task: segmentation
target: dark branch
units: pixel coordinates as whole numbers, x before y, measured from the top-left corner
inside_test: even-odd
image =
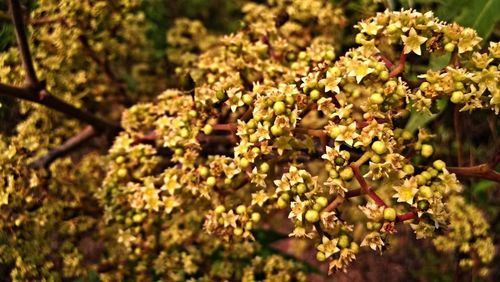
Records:
[[[491,180],[500,183],[500,173],[496,172],[493,167],[489,164],[482,164],[480,165],[468,167],[447,167],[448,171],[456,174],[456,175],[468,177],[474,177]]]
[[[112,123],[108,122],[80,109],[79,109],[68,103],[52,95],[45,90],[37,91],[36,89],[23,87],[16,87],[3,84],[0,83],[0,95],[3,95],[12,97],[37,103],[45,106],[89,124],[99,131],[109,131],[110,134],[115,134],[121,130],[121,127]]]
[[[97,135],[97,131],[91,126],[87,126],[84,130],[79,133],[66,141],[60,147],[50,151],[47,155],[44,156],[30,164],[31,167],[36,168],[47,167],[55,160],[60,157],[64,156],[84,143],[93,137]]]
[[[15,29],[16,38],[20,52],[21,56],[21,60],[26,74],[26,80],[27,84],[33,88],[39,88],[39,83],[33,64],[26,35],[26,31],[25,26],[23,19],[21,7],[19,1],[15,0],[9,0],[10,11]]]

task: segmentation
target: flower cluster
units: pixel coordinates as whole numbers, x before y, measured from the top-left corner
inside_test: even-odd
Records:
[[[266,11],[259,5],[247,5],[246,26],[239,32],[223,38],[177,72],[191,76],[194,82],[194,90],[167,90],[153,103],[139,104],[125,112],[122,122],[126,131],[119,136],[110,152],[112,161],[103,188],[111,197],[105,199],[105,207],[148,216],[180,216],[194,207],[205,214],[203,229],[210,235],[228,242],[237,243],[254,240],[253,232],[266,214],[285,208],[293,225],[290,237],[307,238],[315,242],[317,260],[329,262],[330,272],[344,270],[362,246],[383,252],[399,221],[410,223],[418,238],[426,238],[445,228],[450,218],[446,205],[449,197],[461,192],[461,186],[442,160],[433,160],[432,135],[422,128],[417,135],[401,127],[411,110],[430,111],[438,99],[445,99],[463,106],[462,111],[489,107],[497,112],[498,72],[495,64],[498,43],[491,43],[489,53],[478,53],[480,40],[473,30],[441,22],[430,13],[422,14],[414,11],[384,12],[359,23],[356,41],[361,45],[335,60],[335,41],[328,27],[343,22],[337,11],[328,4],[315,15],[298,1],[292,1],[291,5]],[[410,83],[403,75],[405,63],[426,53],[451,54],[449,66],[420,75],[422,82]],[[135,237],[147,234],[139,222],[126,227]],[[366,216],[365,220],[349,221],[350,210],[361,210]],[[365,195],[369,200],[353,204],[349,198]],[[362,237],[352,232],[356,226],[364,227]],[[142,154],[129,160],[124,158],[137,150]]]

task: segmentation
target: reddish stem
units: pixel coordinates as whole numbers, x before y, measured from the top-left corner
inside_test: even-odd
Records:
[[[413,219],[417,217],[417,213],[415,212],[409,212],[397,216],[397,222],[402,222],[404,221]]]
[[[402,53],[400,56],[399,62],[396,66],[390,73],[390,77],[395,77],[404,71],[405,64],[407,56],[407,54]]]
[[[365,179],[362,175],[360,171],[358,166],[355,164],[351,164],[351,168],[353,169],[354,175],[361,187],[363,194],[364,194],[368,195],[378,206],[388,207],[387,206],[383,200],[369,187]]]

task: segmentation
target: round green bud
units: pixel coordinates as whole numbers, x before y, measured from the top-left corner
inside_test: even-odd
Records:
[[[251,215],[251,220],[256,223],[260,221],[261,217],[261,214],[257,212],[253,212]]]
[[[317,212],[321,211],[321,210],[323,207],[317,203],[314,203],[312,208],[314,209],[312,210],[319,211]]]
[[[293,105],[295,102],[295,100],[293,96],[286,96],[285,99],[285,103],[289,105]]]
[[[320,219],[318,211],[314,210],[310,209],[312,210],[308,210],[305,215],[305,218],[308,222],[313,223],[317,222]]]
[[[340,178],[346,181],[348,181],[352,179],[354,177],[354,173],[351,167],[348,166],[341,170],[339,176],[340,174]]]
[[[385,208],[383,214],[384,219],[388,221],[395,221],[396,217],[396,212],[394,208]]]
[[[455,47],[455,44],[450,42],[451,43],[447,43],[444,47],[445,51],[450,53],[454,51]]]
[[[421,210],[426,211],[429,207],[430,205],[428,201],[426,200],[420,200],[419,202],[418,200],[417,206],[419,210]]]
[[[241,236],[243,233],[243,229],[241,228],[236,228],[233,230],[233,234],[236,236]]]
[[[197,117],[198,114],[197,111],[193,110],[189,110],[188,113],[189,117],[193,118]]]
[[[432,179],[432,175],[431,173],[427,171],[423,171],[421,174],[421,176],[425,178],[426,182],[427,181]]]
[[[207,178],[206,183],[209,187],[214,187],[216,184],[216,178],[213,176],[211,176]]]
[[[372,94],[369,98],[371,103],[372,102],[374,104],[380,105],[381,104],[384,102],[384,96],[383,98],[382,94],[378,93],[376,93]]]
[[[459,81],[458,81],[454,83],[454,88],[457,90],[464,90],[465,87],[463,83]]]
[[[419,87],[419,88],[421,91],[425,91],[430,87],[430,83],[426,81],[424,81]]]
[[[319,251],[316,254],[316,259],[320,262],[324,262],[326,259],[326,257],[324,253]]]
[[[383,71],[381,71],[379,75],[379,78],[384,81],[388,80],[390,76],[389,72],[385,70]]]
[[[199,172],[200,176],[204,178],[207,177],[209,173],[209,169],[207,167],[203,166],[199,167]]]
[[[307,57],[307,53],[305,51],[301,51],[298,56],[299,60],[305,60]]]
[[[334,160],[336,165],[341,166],[345,163],[345,159],[339,156],[334,159],[336,160]]]
[[[326,59],[330,60],[331,61],[335,59],[335,54],[332,50],[328,50],[330,51],[327,51],[325,55]]]
[[[270,131],[271,130],[272,135],[276,136],[280,136],[283,134],[283,130],[282,127],[279,126],[275,124],[271,127]]]
[[[340,236],[338,241],[337,246],[341,248],[346,248],[350,246],[350,240],[348,236],[344,234]]]
[[[245,94],[242,96],[242,100],[245,104],[250,105],[251,105],[253,101],[253,97],[252,96],[248,94]]]
[[[313,89],[309,94],[310,98],[313,100],[318,100],[321,96],[321,92],[319,90],[315,89]]]
[[[225,208],[223,205],[218,205],[215,209],[215,213],[217,214],[221,214],[221,213],[225,212],[226,209]]]
[[[246,211],[246,207],[243,205],[239,205],[238,207],[237,205],[236,212],[238,214],[244,214]]]
[[[241,158],[239,163],[241,168],[244,169],[248,168],[250,164],[249,160],[245,158]]]
[[[245,224],[245,229],[247,230],[251,230],[253,227],[253,223],[250,221]]]
[[[354,242],[351,242],[350,247],[351,251],[355,254],[357,254],[359,251],[359,246],[356,242],[352,241]]]
[[[127,176],[128,174],[128,172],[126,168],[120,168],[117,172],[118,177],[123,178]]]
[[[381,156],[377,154],[373,154],[370,158],[370,160],[374,163],[380,163],[382,160]]]
[[[417,182],[418,185],[424,185],[427,181],[427,180],[424,176],[420,175],[417,175],[415,178]]]
[[[274,111],[276,115],[278,115],[283,114],[286,110],[286,106],[284,102],[282,101],[278,101],[274,103],[273,108]]]
[[[203,134],[209,135],[213,132],[213,128],[210,124],[206,124],[203,128],[202,131],[205,133]]]
[[[422,156],[426,158],[430,157],[434,152],[434,149],[432,145],[426,144],[422,144],[421,153]]]
[[[410,175],[414,174],[415,170],[413,166],[414,165],[408,164],[407,164],[403,166],[403,170],[406,174]]]
[[[177,148],[174,150],[174,154],[177,156],[182,156],[184,154],[184,150],[181,148]]]
[[[143,219],[142,215],[140,214],[135,214],[132,218],[133,222],[138,223],[140,223]]]
[[[373,230],[377,231],[381,229],[382,225],[382,223],[378,222],[373,222]]]
[[[322,196],[318,197],[317,197],[315,201],[316,201],[316,203],[320,205],[322,207],[326,207],[328,204],[328,199],[326,197]]]
[[[407,141],[412,139],[413,137],[412,133],[408,131],[404,130],[401,135],[402,139]]]
[[[285,201],[289,202],[290,200],[290,195],[287,193],[283,193],[280,197],[284,199]]]
[[[443,170],[446,166],[446,163],[444,161],[440,160],[437,160],[433,162],[433,167],[439,171]]]
[[[373,223],[374,222],[369,221],[367,222],[366,223],[366,228],[369,230],[373,230],[373,226],[374,228]]]
[[[288,207],[288,201],[287,201],[281,197],[279,197],[277,201],[277,204],[279,208],[283,209]]]
[[[270,169],[270,167],[268,163],[266,162],[264,162],[260,164],[259,169],[262,173],[267,173]]]
[[[385,153],[387,150],[387,148],[384,142],[382,141],[374,141],[371,147],[374,152],[380,155]]]
[[[464,99],[464,93],[461,91],[454,91],[451,96],[450,101],[455,104],[462,103]]]
[[[431,167],[430,166],[427,170],[430,174],[432,177],[437,177],[437,176],[439,172],[435,169]]]
[[[428,186],[424,185],[419,187],[418,195],[424,198],[431,198],[433,194],[433,193],[432,189]]]
[[[126,158],[122,156],[118,156],[115,161],[117,164],[121,164],[124,163],[125,159]]]
[[[334,179],[337,178],[338,178],[339,174],[335,169],[333,169],[329,171],[329,176]]]
[[[297,185],[296,190],[297,188],[297,192],[298,194],[302,194],[306,192],[307,192],[307,186],[303,183],[301,183]]]

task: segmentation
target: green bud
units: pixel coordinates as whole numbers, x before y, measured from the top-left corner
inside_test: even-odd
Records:
[[[312,210],[308,210],[305,215],[305,218],[308,222],[313,223],[317,222],[320,219],[318,211],[314,210],[310,209]]]

